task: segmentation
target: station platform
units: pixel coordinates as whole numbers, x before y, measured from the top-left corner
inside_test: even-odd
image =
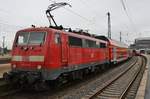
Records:
[[[148,67],[147,78],[147,82],[146,86],[145,95],[144,99],[150,99],[150,55],[147,55],[148,59]]]
[[[147,58],[147,62],[146,66],[142,79],[140,83],[140,85],[137,92],[135,99],[150,99],[150,55],[142,55],[145,56]]]
[[[4,77],[3,76],[3,73],[6,72],[10,71],[11,69],[11,65],[9,64],[0,64],[0,78]]]
[[[0,59],[4,59],[11,58],[11,55],[8,54],[3,56],[1,55],[0,54]]]
[[[0,57],[0,64],[5,64],[10,63],[11,59],[11,56],[9,54],[2,56],[1,54]]]

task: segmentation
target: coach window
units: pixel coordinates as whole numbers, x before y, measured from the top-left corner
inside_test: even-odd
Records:
[[[69,45],[72,46],[78,46],[82,47],[82,39],[81,38],[73,37],[74,36],[69,36]]]
[[[56,44],[60,44],[61,42],[61,38],[59,33],[55,33],[55,42]]]

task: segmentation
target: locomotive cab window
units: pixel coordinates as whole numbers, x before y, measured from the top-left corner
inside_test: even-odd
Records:
[[[41,32],[32,32],[30,33],[29,42],[27,43],[32,44],[43,44],[45,39],[45,33]]]
[[[56,44],[60,44],[61,42],[61,38],[59,33],[55,33],[55,42]]]
[[[69,45],[72,46],[77,46],[82,47],[82,39],[76,37],[70,36],[69,37]]]
[[[24,45],[28,43],[28,33],[20,33],[18,37],[17,44],[22,45]]]
[[[43,44],[45,40],[45,34],[47,33],[43,32],[20,32],[17,38],[17,44],[20,45],[34,44],[39,45],[39,44]]]

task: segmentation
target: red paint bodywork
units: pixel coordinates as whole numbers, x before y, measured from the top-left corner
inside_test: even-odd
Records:
[[[119,62],[125,60],[129,58],[129,50],[128,46],[120,42],[110,39],[108,39],[109,51],[109,59],[112,63],[114,61]],[[115,56],[114,54],[116,54],[116,60],[114,60]],[[116,49],[115,53],[114,50],[114,49]]]
[[[102,40],[100,40],[86,36],[73,33],[66,32],[54,29],[48,28],[30,28],[32,29],[28,29],[22,30],[17,32],[13,47],[12,54],[12,56],[21,56],[25,58],[26,58],[29,56],[35,56],[40,55],[44,56],[44,61],[42,62],[30,62],[26,59],[22,61],[12,61],[12,64],[14,64],[18,67],[16,68],[30,69],[28,70],[37,69],[38,64],[39,65],[42,65],[42,68],[51,70],[60,68],[67,67],[74,65],[89,64],[93,62],[105,62],[106,60],[108,61],[109,54],[108,47],[106,48],[85,48],[73,46],[69,46],[68,43],[68,35],[81,38],[83,39],[87,39],[105,43],[107,46],[107,42]],[[47,34],[45,39],[45,43],[41,45],[36,45],[18,46],[16,45],[17,37],[19,32],[46,32]],[[60,33],[61,37],[61,44],[55,44],[54,36],[55,32]],[[27,47],[29,49],[26,51],[21,50],[22,46],[23,47]]]
[[[17,32],[14,42],[12,52],[12,57],[16,57],[16,59],[12,60],[12,67],[13,69],[18,71],[20,68],[20,70],[33,71],[33,70],[37,72],[39,71],[39,66],[41,66],[40,70],[44,80],[53,80],[57,78],[62,74],[64,73],[81,69],[88,69],[92,70],[92,68],[98,65],[100,66],[104,64],[117,63],[127,59],[129,55],[128,47],[125,45],[116,41],[109,39],[105,37],[104,36],[105,40],[83,35],[77,33],[67,32],[55,29],[49,28],[31,28],[29,29],[25,29]],[[20,32],[46,32],[44,43],[37,45],[28,45],[30,44],[24,45],[17,45],[17,39]],[[69,45],[69,38],[70,36],[82,39],[82,43],[86,40],[92,41],[96,43],[96,44],[100,44],[101,43],[107,45],[104,47],[96,47],[98,46],[92,47],[86,47],[85,44],[81,46],[77,46]],[[56,43],[55,40],[55,34],[59,34],[61,38],[60,43]],[[32,56],[38,60],[34,61],[29,60],[29,56],[31,59],[31,55]],[[39,56],[43,56],[44,58],[43,60],[39,59]],[[15,64],[15,69],[14,67]]]

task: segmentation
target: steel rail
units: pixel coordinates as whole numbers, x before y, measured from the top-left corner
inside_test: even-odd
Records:
[[[102,89],[107,85],[108,85],[108,83],[112,81],[114,78],[115,77],[119,74],[126,70],[131,66],[129,65],[134,65],[136,63],[137,59],[137,57],[133,57],[130,61],[128,61],[125,63],[120,65],[120,66],[113,69],[109,71],[107,72],[109,73],[106,72],[98,78],[93,81],[89,82],[88,84],[84,85],[73,91],[70,91],[70,93],[67,93],[60,98],[61,99],[73,99],[71,98],[78,99],[88,99],[92,96],[97,92]]]
[[[110,80],[106,83],[105,82],[105,86],[98,91],[92,95],[84,98],[85,99],[92,99],[98,95],[105,89],[114,82],[118,79],[123,75],[126,73],[137,63],[138,59],[137,57],[135,61],[134,62],[134,63],[131,64],[130,67],[129,67],[123,72],[122,72],[119,74],[114,78]]]
[[[147,60],[143,55],[141,66],[137,72],[136,73],[133,79],[132,79],[127,87],[122,94],[119,99],[124,99],[126,96],[129,90],[132,86],[135,81],[141,72],[144,71],[143,68],[144,70],[147,62]]]
[[[140,73],[140,71],[144,63],[144,61],[142,60],[142,63],[141,66],[136,73],[134,76],[133,79],[132,79],[124,91],[121,95],[119,99],[123,99],[125,97],[126,94],[138,76],[138,75]],[[143,59],[143,58],[142,58]]]
[[[5,82],[3,78],[0,78],[0,97],[1,97],[13,94],[20,91],[22,89],[16,89],[12,88],[10,84],[6,82]]]

